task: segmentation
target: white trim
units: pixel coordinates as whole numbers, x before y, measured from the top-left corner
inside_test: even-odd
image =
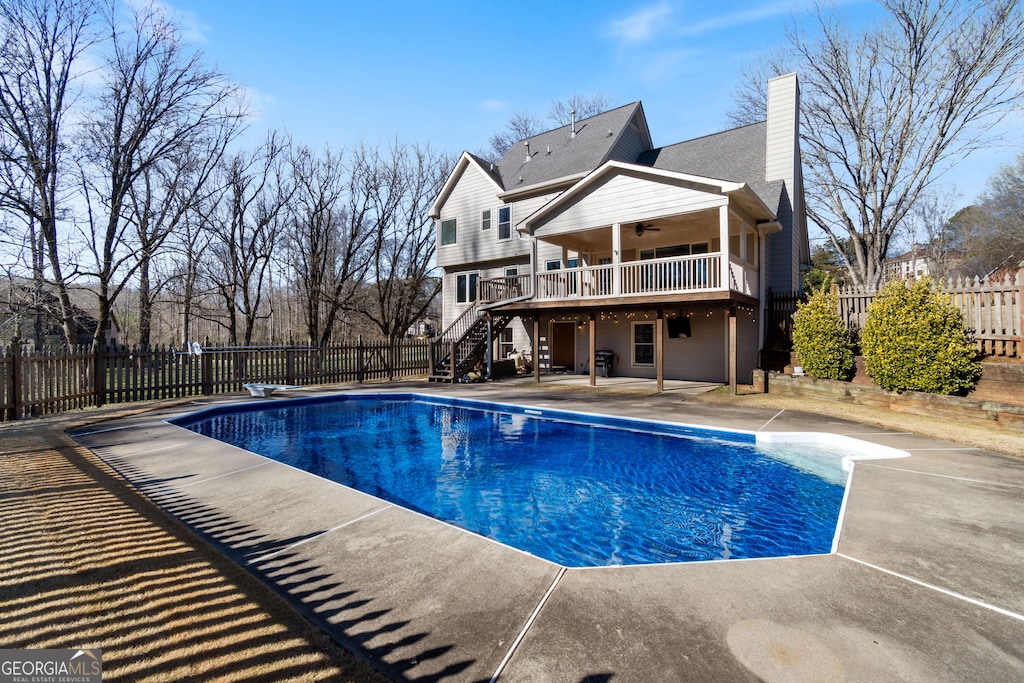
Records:
[[[566,204],[571,203],[578,194],[607,175],[628,172],[648,177],[654,180],[673,180],[707,186],[722,195],[740,191],[754,199],[759,206],[763,208],[766,214],[774,218],[774,214],[754,192],[745,184],[682,173],[616,161],[607,161],[570,188],[539,209],[520,223],[520,231],[527,231],[538,221]]]
[[[631,367],[652,368],[656,366],[656,331],[654,321],[644,320],[646,321],[631,321],[630,344],[630,359]],[[649,344],[652,351],[652,361],[649,363],[638,363],[636,360],[636,348],[637,344],[635,330],[639,325],[649,325],[652,329],[652,340]],[[648,342],[642,342],[642,346],[647,346]]]
[[[429,217],[436,219],[440,217],[441,208],[453,190],[464,171],[471,165],[477,168],[485,177],[493,187],[496,193],[500,193],[504,190],[494,179],[488,171],[482,167],[480,163],[467,152],[463,152],[450,175],[449,175],[438,196],[430,208]]]

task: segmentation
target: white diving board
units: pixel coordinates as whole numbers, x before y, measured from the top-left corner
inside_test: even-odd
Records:
[[[249,391],[251,396],[256,397],[270,397],[276,390],[286,390],[301,389],[301,385],[294,385],[267,383],[248,383],[243,386]]]

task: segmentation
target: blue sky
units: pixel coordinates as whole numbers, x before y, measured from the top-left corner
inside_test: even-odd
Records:
[[[249,133],[255,140],[268,128],[286,129],[299,141],[314,147],[346,147],[359,142],[416,141],[454,152],[484,149],[491,134],[501,129],[515,110],[527,110],[543,118],[551,102],[575,94],[606,93],[615,106],[642,99],[655,145],[669,144],[728,128],[725,116],[742,62],[783,36],[784,27],[812,6],[808,0],[715,3],[680,0],[558,2],[544,1],[421,2],[407,1],[348,2],[324,0],[171,0],[168,4],[184,22],[188,38],[233,79],[246,86],[256,114]],[[1012,162],[1020,144],[979,155],[943,179],[942,183],[959,187],[965,204],[975,197],[998,164]],[[869,20],[880,12],[872,2],[847,2],[855,20]]]

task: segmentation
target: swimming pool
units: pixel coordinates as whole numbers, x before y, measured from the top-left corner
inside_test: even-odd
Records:
[[[444,521],[565,566],[580,567],[766,557],[827,553],[832,549],[844,493],[843,453],[799,445],[757,446],[754,434],[411,394],[355,395],[300,399],[214,409],[175,420],[177,424]]]

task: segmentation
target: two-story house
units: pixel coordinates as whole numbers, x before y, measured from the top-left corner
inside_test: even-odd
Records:
[[[640,101],[519,141],[495,164],[463,152],[430,211],[437,224],[437,264],[443,271],[442,334],[434,343],[435,378],[458,378],[480,358],[503,358],[514,349],[530,355],[537,379],[544,372],[589,373],[593,384],[608,350],[616,354],[611,373],[627,376],[678,379],[730,383],[750,380],[765,335],[763,306],[767,289],[798,290],[801,266],[809,261],[799,150],[799,88],[795,73],[770,80],[766,121],[655,149]]]

